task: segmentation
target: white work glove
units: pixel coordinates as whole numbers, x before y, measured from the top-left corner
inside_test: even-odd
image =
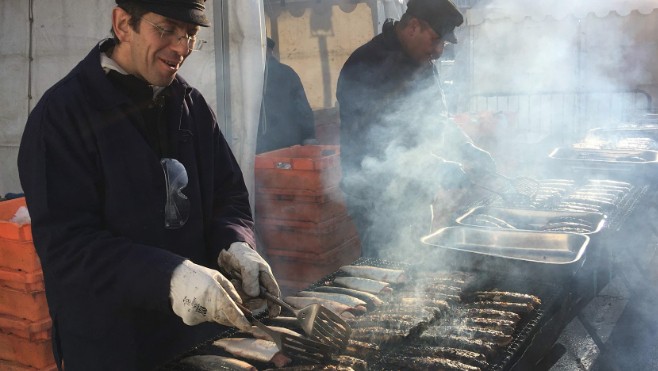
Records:
[[[251,330],[251,325],[239,308],[237,307],[235,302],[241,302],[239,295],[230,281],[219,272],[196,264],[186,259],[182,264],[176,267],[172,275],[170,286],[170,296],[174,313],[183,319],[184,324],[194,325],[204,322],[216,322],[223,325],[236,327],[244,331]]]
[[[218,260],[219,266],[231,275],[232,274],[238,273],[242,284],[238,285],[238,292],[242,295],[246,296],[244,302],[251,309],[255,309],[267,303],[268,307],[268,313],[270,317],[275,317],[279,315],[281,311],[280,306],[268,301],[258,299],[260,292],[260,286],[264,287],[267,292],[275,296],[280,297],[280,290],[269,265],[260,255],[245,242],[236,242],[231,244],[228,250],[222,250],[219,255]]]

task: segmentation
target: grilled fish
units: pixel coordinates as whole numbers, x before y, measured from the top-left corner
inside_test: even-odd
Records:
[[[374,266],[365,266],[347,265],[339,268],[338,270],[346,273],[351,276],[371,279],[395,284],[396,283],[402,283],[408,281],[404,271],[405,270],[376,267]]]
[[[323,292],[329,292],[349,295],[360,299],[366,302],[366,308],[371,311],[380,306],[384,304],[384,301],[382,300],[374,294],[366,292],[342,287],[332,286],[318,286],[320,287],[313,288],[312,291]]]
[[[464,309],[460,309],[455,313],[455,317],[473,317],[486,318],[506,320],[513,321],[515,324],[519,322],[521,318],[519,314],[511,311],[495,309],[487,308],[466,308]]]
[[[485,356],[479,353],[457,348],[432,346],[408,346],[399,350],[399,353],[407,356],[420,357],[434,356],[458,361],[473,366],[485,369],[490,366]]]
[[[274,342],[260,339],[248,338],[223,338],[213,342],[213,345],[223,349],[234,356],[266,363],[271,362],[277,367],[282,367],[292,362],[292,360],[279,351],[279,350]]]
[[[439,357],[415,357],[394,356],[385,358],[388,365],[395,366],[397,370],[412,370],[435,371],[477,371],[481,370],[479,367],[471,366],[461,362]]]
[[[322,298],[335,301],[341,303],[345,304],[352,307],[362,307],[367,310],[367,303],[364,301],[356,297],[344,294],[332,293],[312,291],[301,291],[296,294],[302,296]]]
[[[366,278],[356,277],[336,277],[333,282],[337,285],[348,288],[367,292],[375,294],[389,294],[393,291],[388,282],[379,281]]]
[[[354,307],[341,303],[335,301],[317,297],[291,296],[287,296],[283,300],[295,308],[302,308],[315,303],[320,304],[340,316],[347,319],[352,319],[357,315],[363,315],[366,311],[365,307],[360,306]]]
[[[465,306],[467,308],[483,308],[500,310],[513,312],[519,314],[525,314],[530,312],[534,310],[534,306],[529,303],[515,303],[511,302],[489,301],[473,301],[475,302],[466,303]]]
[[[522,303],[527,303],[532,305],[533,307],[541,305],[541,300],[537,296],[528,294],[514,292],[500,291],[491,290],[493,291],[477,291],[461,295],[464,301],[490,301],[499,302]]]

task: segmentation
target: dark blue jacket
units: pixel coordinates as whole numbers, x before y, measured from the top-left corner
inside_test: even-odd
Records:
[[[181,229],[164,229],[165,181],[158,157],[139,131],[135,120],[140,120],[130,99],[111,84],[100,65],[100,52],[113,42],[109,40],[95,47],[69,74],[47,91],[31,113],[24,132],[18,158],[19,175],[31,216],[34,242],[43,268],[48,303],[53,322],[53,340],[56,357],[64,357],[66,370],[149,370],[167,362],[227,329],[214,323],[188,327],[172,311],[169,298],[169,285],[172,271],[185,258],[216,269],[219,251],[236,241],[245,241],[254,246],[253,225],[247,191],[241,171],[217,124],[214,114],[200,93],[177,76],[170,89],[173,104],[168,104],[166,123],[175,156],[186,168],[189,180],[183,192],[191,202],[190,218]]]
[[[258,132],[256,154],[297,145],[303,144],[305,139],[315,139],[315,126],[314,117],[300,78],[296,72],[289,66],[281,63],[269,53],[266,60],[266,67],[263,103]]]

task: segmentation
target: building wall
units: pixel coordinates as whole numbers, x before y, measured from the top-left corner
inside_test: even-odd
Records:
[[[280,57],[280,61],[291,66],[300,76],[311,106],[314,110],[318,110],[335,107],[336,103],[335,93],[338,76],[344,62],[355,49],[372,38],[376,31],[376,1],[355,2],[351,0],[295,1],[287,1],[282,4],[279,0],[265,0],[265,9],[267,34],[277,42],[275,53]]]

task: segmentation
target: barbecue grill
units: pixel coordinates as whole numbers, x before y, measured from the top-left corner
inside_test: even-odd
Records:
[[[464,288],[465,292],[495,288],[501,290],[533,294],[541,299],[542,304],[531,312],[523,316],[512,335],[512,341],[505,346],[500,348],[494,357],[490,359],[488,370],[496,371],[511,370],[518,364],[536,363],[543,355],[545,349],[535,349],[530,347],[538,336],[545,337],[542,333],[542,328],[556,316],[563,316],[560,312],[562,308],[567,308],[572,297],[566,292],[565,286],[556,281],[536,281],[532,282],[518,277],[512,278],[499,275],[481,275],[482,272],[472,271],[467,273],[479,278]],[[365,357],[370,369],[376,370],[397,369],[391,366],[391,360],[399,355],[400,346],[415,348],[419,348],[425,345],[418,338],[410,337],[393,342],[382,342],[378,353]],[[437,272],[437,267],[431,263],[411,265],[407,263],[395,262],[369,258],[360,258],[352,264],[403,269],[412,277],[429,272]],[[212,346],[212,340],[181,357],[193,354],[212,354],[228,356],[222,351]],[[342,271],[337,271],[309,286],[309,290],[332,281],[337,277],[345,275]],[[175,362],[167,366],[162,370],[190,370],[189,366]],[[259,369],[274,368],[271,365],[248,361]],[[220,337],[231,337],[237,334],[233,331],[228,331]],[[455,271],[440,271],[436,273],[451,273]],[[370,315],[365,313],[364,318]],[[267,319],[262,320],[268,324]]]

